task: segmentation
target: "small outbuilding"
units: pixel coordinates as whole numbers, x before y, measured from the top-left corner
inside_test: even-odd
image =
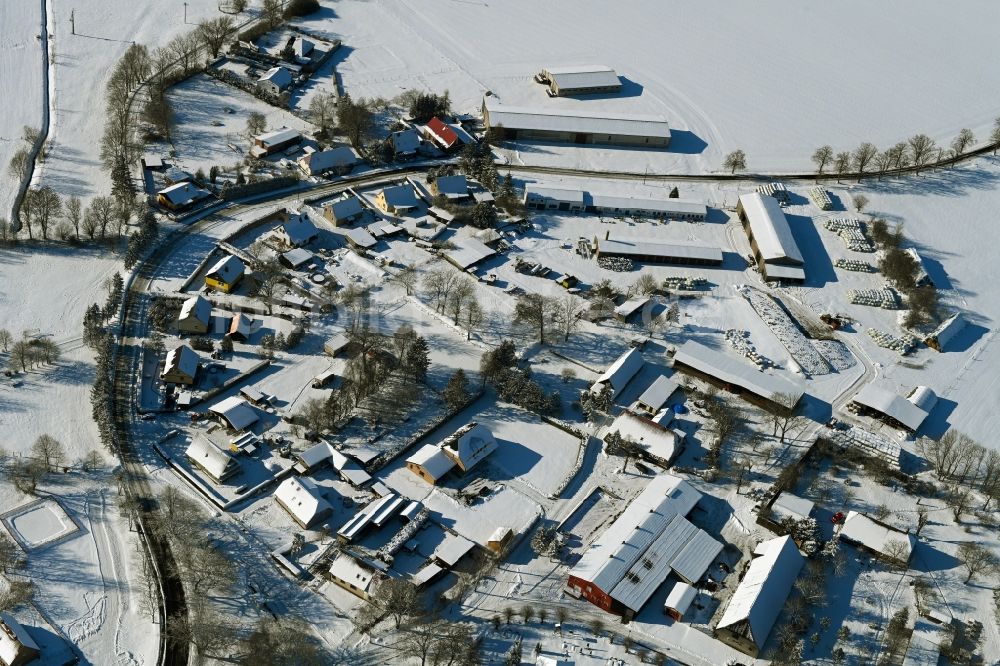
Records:
[[[171,211],[179,211],[189,207],[198,201],[209,196],[209,192],[201,189],[192,183],[188,182],[181,182],[167,187],[159,191],[157,195],[157,203]]]
[[[39,646],[26,630],[10,613],[0,612],[0,663],[4,666],[21,666],[38,658],[41,653]]]
[[[698,590],[689,584],[682,581],[677,581],[673,586],[665,599],[664,608],[664,612],[676,621],[680,621],[696,597]]]
[[[913,535],[856,511],[849,511],[839,533],[841,540],[855,545],[881,560],[905,566],[908,564],[918,540]]]
[[[619,357],[596,381],[590,390],[594,393],[598,393],[606,385],[610,385],[616,397],[644,366],[645,362],[639,349],[633,347]]]
[[[235,396],[231,396],[210,407],[209,411],[219,419],[223,424],[235,431],[240,432],[245,430],[258,421],[257,412],[242,398]]]
[[[272,95],[277,96],[282,92],[291,86],[294,79],[292,72],[279,65],[270,69],[259,78],[257,84],[260,89]]]

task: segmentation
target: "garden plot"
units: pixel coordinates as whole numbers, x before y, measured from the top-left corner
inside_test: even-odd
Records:
[[[70,517],[55,498],[47,498],[35,501],[9,512],[3,516],[2,521],[9,531],[25,550],[35,550],[56,543],[72,536],[80,529],[76,522]]]
[[[749,301],[755,310],[785,347],[802,370],[810,375],[824,375],[830,372],[831,366],[800,330],[798,326],[772,298],[748,286],[738,287],[738,292]]]

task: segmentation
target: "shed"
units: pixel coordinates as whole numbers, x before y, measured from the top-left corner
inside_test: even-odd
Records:
[[[314,258],[313,253],[301,247],[297,247],[289,251],[282,253],[279,258],[281,264],[292,269],[297,269],[311,262]]]
[[[925,344],[938,352],[942,352],[954,338],[955,336],[965,328],[967,322],[961,313],[957,313],[946,320],[925,339]]]
[[[34,660],[40,656],[40,650],[39,646],[24,627],[9,613],[0,611],[0,662],[6,666],[21,666]]]
[[[666,598],[664,605],[664,612],[676,621],[680,621],[696,597],[698,592],[694,587],[682,581],[678,581],[671,589]]]
[[[634,414],[627,410],[623,410],[608,429],[608,434],[617,433],[622,437],[638,444],[642,451],[641,457],[648,461],[665,468],[669,467],[680,451],[680,446],[675,434],[668,428]]]
[[[660,375],[642,394],[638,400],[638,408],[650,415],[656,415],[670,398],[680,387],[675,381],[665,375]]]
[[[622,86],[620,79],[613,68],[602,65],[579,65],[577,66],[564,66],[547,68],[542,71],[542,77],[548,81],[548,91],[551,96],[561,96],[579,94],[591,94],[605,92],[618,92]]]
[[[928,415],[928,412],[923,410],[915,403],[903,398],[895,393],[868,383],[852,398],[852,403],[864,409],[876,412],[892,425],[902,428],[910,432],[916,432]]]
[[[331,356],[336,357],[348,347],[350,343],[350,339],[348,335],[344,333],[340,333],[333,336],[324,343],[324,352]]]
[[[481,241],[474,237],[467,237],[455,241],[456,248],[452,250],[447,250],[444,254],[445,259],[458,268],[462,270],[466,270],[495,255],[496,251]]]
[[[454,568],[462,558],[472,550],[475,546],[473,542],[457,534],[449,532],[444,539],[435,550],[432,557],[440,565],[448,569]]]
[[[803,520],[809,518],[814,507],[814,503],[810,500],[800,497],[789,492],[785,491],[780,493],[771,506],[772,517],[777,523],[786,518],[790,518],[796,521]]]
[[[172,211],[178,211],[188,207],[197,201],[209,196],[208,192],[199,188],[190,182],[180,182],[160,190],[157,195],[157,202],[161,205]]]
[[[649,295],[641,295],[629,299],[614,309],[615,317],[620,320],[626,321],[638,312],[644,309],[652,299]]]
[[[375,247],[378,243],[377,239],[373,236],[364,228],[357,227],[344,230],[344,236],[348,243],[356,249],[366,250]]]
[[[849,511],[839,533],[841,539],[862,548],[881,560],[907,565],[917,542],[917,537],[856,511]]]
[[[756,192],[740,195],[737,205],[737,213],[749,240],[761,274],[767,280],[782,279],[795,282],[802,282],[805,278],[803,255],[797,245],[786,217],[777,200],[773,197]]]

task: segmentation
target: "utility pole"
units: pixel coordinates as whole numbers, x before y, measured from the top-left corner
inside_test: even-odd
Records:
[[[188,4],[189,3],[185,2],[183,3],[184,9],[184,23],[187,24],[187,10]]]
[[[75,10],[71,10],[70,23],[71,21],[71,34],[75,36]]]

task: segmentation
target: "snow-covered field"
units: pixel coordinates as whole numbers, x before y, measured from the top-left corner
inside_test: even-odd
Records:
[[[409,87],[448,92],[457,111],[477,112],[484,92],[491,89],[504,104],[538,105],[666,115],[674,132],[673,149],[663,153],[519,143],[514,161],[644,171],[717,171],[725,154],[736,148],[745,150],[751,170],[812,169],[809,158],[816,146],[829,143],[846,150],[865,140],[888,146],[921,131],[944,143],[965,126],[984,138],[1000,106],[1000,75],[992,65],[992,30],[1000,18],[1000,7],[988,0],[964,3],[959,22],[951,5],[934,1],[869,3],[862,0],[804,5],[777,0],[735,4],[718,0],[682,5],[652,1],[624,3],[514,0],[502,2],[454,2],[447,0],[357,1],[336,2],[334,13],[301,22],[305,27],[343,39],[347,52],[338,70],[351,95],[392,98]],[[549,99],[531,77],[544,67],[587,63],[609,64],[623,77],[623,92],[591,99]]]

